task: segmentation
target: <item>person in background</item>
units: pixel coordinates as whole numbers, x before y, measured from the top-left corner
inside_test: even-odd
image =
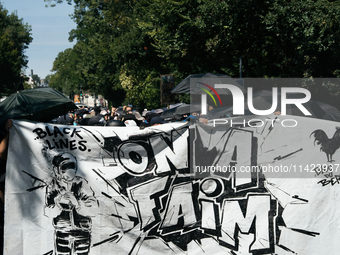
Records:
[[[198,118],[200,114],[198,112],[194,112],[192,113],[183,120],[184,121],[190,121],[195,122]]]
[[[73,115],[70,115],[69,113],[64,115],[59,116],[57,120],[57,124],[66,125],[73,125],[73,121],[74,121],[73,117],[70,117]]]
[[[86,113],[84,113],[83,118],[84,119],[89,119],[94,116],[94,110],[92,110],[94,109],[90,110]]]
[[[75,112],[73,116],[73,121],[74,119],[73,124],[73,125],[77,126],[78,125],[81,123],[82,119],[81,115],[79,113]]]
[[[132,114],[132,108],[129,106],[128,105],[125,109],[125,113],[128,114]]]
[[[104,121],[104,125],[106,125],[106,123],[107,123],[112,119],[114,118],[112,117],[110,112],[108,111],[102,111],[101,114],[103,115]]]
[[[145,108],[142,113],[142,117],[145,117],[147,112],[148,112],[147,108]]]
[[[95,107],[94,109],[94,113],[95,115],[89,119],[91,120],[88,121],[88,125],[91,126],[97,126],[104,125],[104,119],[102,115],[100,114],[101,110],[101,108],[99,107]]]
[[[126,126],[138,126],[140,125],[140,121],[138,121],[136,117],[132,113],[130,114],[126,114],[122,119],[122,120]]]
[[[114,119],[118,114],[116,111],[119,109],[112,106],[111,109],[111,119]]]
[[[146,114],[145,118],[146,122],[150,124],[152,119],[152,118],[156,117],[160,117],[160,115],[154,112],[150,112],[146,113]]]

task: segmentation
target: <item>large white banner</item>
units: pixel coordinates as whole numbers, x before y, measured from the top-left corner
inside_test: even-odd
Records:
[[[181,122],[161,125],[140,130],[136,127],[90,127],[68,126],[20,121],[16,121],[10,131],[9,157],[7,161],[4,254],[42,255],[53,254],[256,254],[338,254],[338,237],[340,233],[339,174],[340,144],[338,123],[294,116],[294,121],[285,116],[253,117],[251,121],[230,123],[232,119],[224,120],[206,125],[198,123],[190,126]]]

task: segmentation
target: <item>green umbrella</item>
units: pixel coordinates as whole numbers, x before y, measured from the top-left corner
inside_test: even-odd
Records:
[[[36,121],[47,122],[61,115],[63,115],[72,110],[77,109],[76,105],[67,97],[60,92],[50,87],[40,88],[19,91],[7,97],[4,101],[0,103],[0,123],[8,119],[26,119]]]

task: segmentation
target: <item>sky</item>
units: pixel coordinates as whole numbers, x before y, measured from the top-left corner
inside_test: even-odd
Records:
[[[52,74],[51,70],[53,65],[53,63],[59,52],[61,52],[68,48],[72,48],[76,41],[68,42],[69,32],[77,26],[68,15],[73,13],[73,7],[66,3],[58,4],[54,7],[45,7],[46,3],[42,0],[0,0],[3,7],[11,13],[16,11],[16,13],[19,19],[23,19],[23,23],[30,25],[32,30],[31,34],[33,41],[29,44],[29,48],[25,50],[25,55],[28,56],[28,67],[25,71],[25,75],[30,75],[32,68],[34,74],[38,75],[43,80],[48,74]]]

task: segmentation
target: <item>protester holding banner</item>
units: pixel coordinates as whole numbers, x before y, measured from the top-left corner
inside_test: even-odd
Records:
[[[1,238],[0,241],[0,246],[2,251],[3,243],[4,219],[4,205],[5,181],[6,165],[8,149],[9,134],[9,130],[12,126],[13,124],[12,120],[8,120],[3,128],[1,128],[0,135],[1,142],[0,143],[0,189],[1,209],[1,217],[0,228],[1,226],[0,234]]]
[[[7,120],[6,124],[5,124],[4,128],[1,128],[0,135],[1,142],[0,143],[0,168],[1,173],[0,178],[0,198],[2,203],[4,203],[4,194],[5,178],[6,164],[8,148],[9,133],[9,129],[11,128],[13,124],[12,120]]]

